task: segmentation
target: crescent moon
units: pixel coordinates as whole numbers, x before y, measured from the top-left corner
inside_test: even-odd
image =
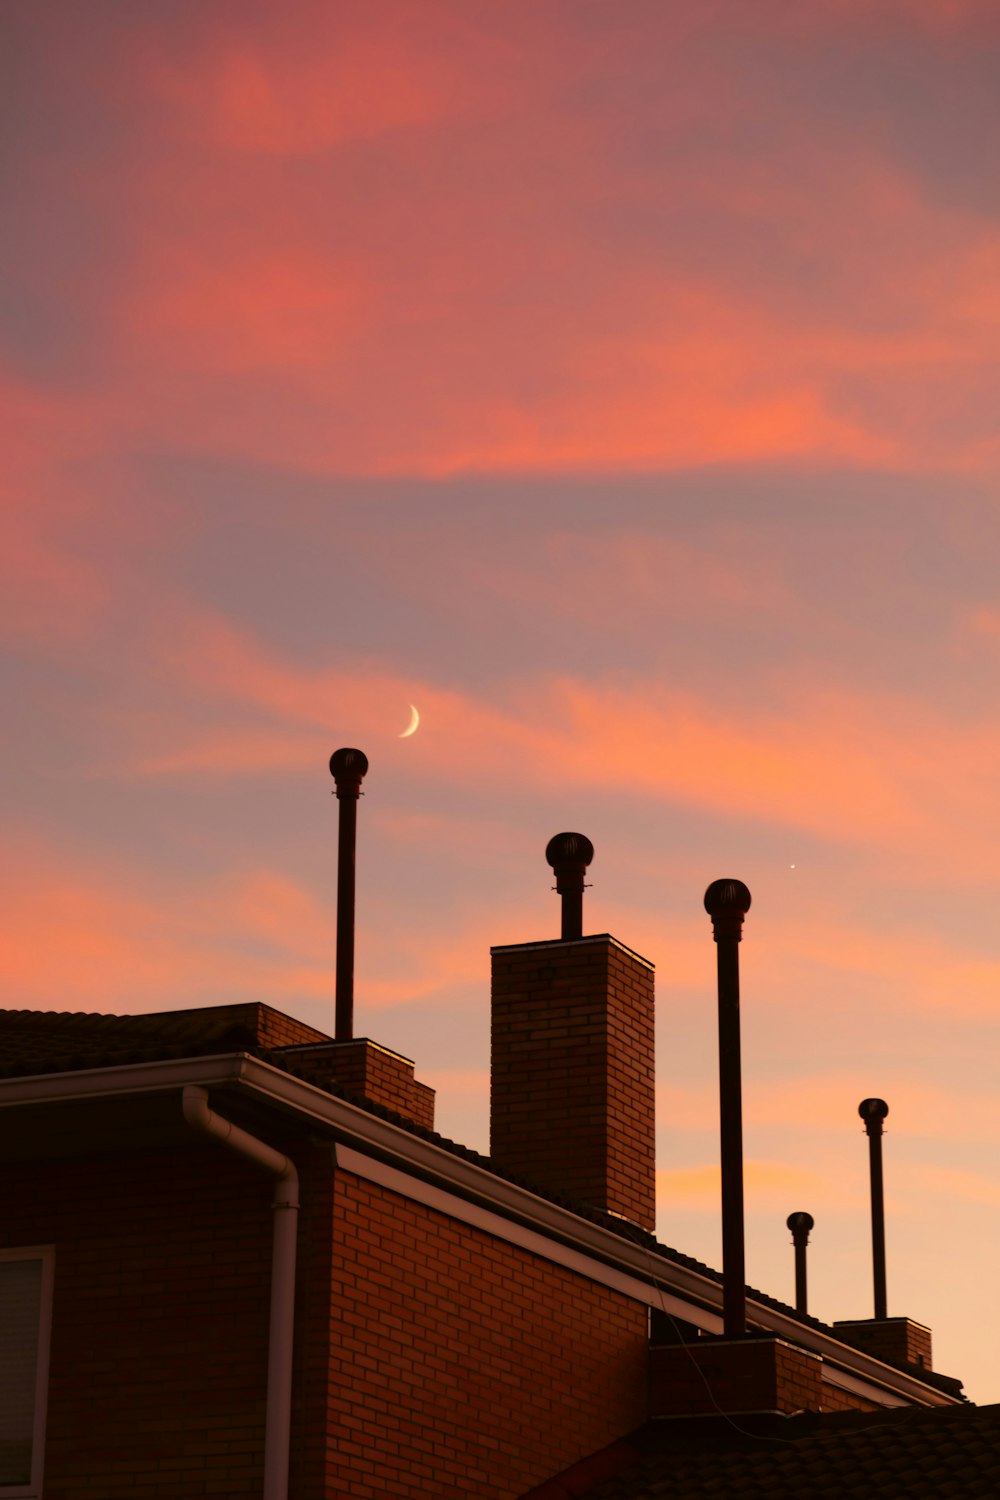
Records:
[[[415,732],[419,725],[420,721],[420,716],[418,711],[414,705],[410,704],[411,716],[410,722],[408,726],[398,737],[403,738],[409,737]]]

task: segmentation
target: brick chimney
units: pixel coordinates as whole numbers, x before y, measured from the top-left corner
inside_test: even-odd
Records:
[[[916,1373],[933,1370],[931,1329],[905,1316],[891,1318],[835,1321],[832,1326],[844,1342],[887,1363],[898,1366],[908,1366]]]
[[[654,1418],[689,1415],[791,1413],[822,1409],[822,1358],[769,1334],[743,1335],[735,1339],[704,1337],[687,1344],[653,1345],[650,1350],[650,1416]]]
[[[413,1061],[367,1038],[354,1038],[345,1041],[323,1040],[280,1048],[280,1057],[285,1064],[323,1087],[331,1086],[362,1103],[374,1103],[428,1129],[434,1129],[435,1090],[415,1079]]]
[[[581,1205],[616,1214],[652,1231],[655,1221],[653,965],[607,934],[493,947],[492,960],[491,1156],[497,1166]],[[559,841],[581,840],[581,835],[560,835],[549,844],[549,861],[562,877],[553,852]]]

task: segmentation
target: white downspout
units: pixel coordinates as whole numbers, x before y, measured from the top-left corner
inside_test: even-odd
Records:
[[[291,1411],[292,1359],[299,1180],[295,1166],[285,1155],[210,1110],[206,1089],[187,1085],[183,1090],[183,1115],[189,1126],[214,1137],[276,1177],[273,1232],[264,1468],[263,1500],[287,1500]]]

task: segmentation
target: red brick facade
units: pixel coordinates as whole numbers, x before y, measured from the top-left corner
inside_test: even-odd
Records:
[[[646,1420],[646,1312],[643,1306],[518,1248],[343,1171],[334,1171],[332,1150],[304,1146],[296,1152],[302,1183],[290,1495],[297,1500],[507,1500]],[[266,1175],[213,1144],[158,1154],[93,1158],[3,1173],[4,1245],[56,1244],[56,1262],[45,1488],[46,1500],[98,1500],[215,1495],[236,1500],[261,1492],[273,1185]]]
[[[932,1370],[932,1338],[929,1328],[904,1317],[882,1319],[840,1321],[834,1324],[838,1336],[846,1343],[890,1364],[908,1363],[918,1369]]]
[[[263,1003],[250,1002],[246,1004],[211,1008],[220,1013],[230,1013],[234,1023],[241,1022],[256,1036],[260,1045],[270,1048],[279,1048],[329,1040],[325,1034],[317,1029]]]
[[[266,1176],[220,1150],[196,1150],[89,1158],[3,1169],[3,1245],[55,1244],[55,1263],[44,1500],[123,1500],[127,1497],[203,1497],[209,1479],[220,1496],[241,1500],[259,1490],[262,1466],[272,1186]]]
[[[231,1019],[273,1050],[266,1059],[232,1051],[228,1016],[210,1018],[221,1052],[97,1070],[7,1079],[0,1133],[0,1248],[55,1246],[44,1500],[245,1500],[262,1492],[274,1185],[268,1173],[183,1123],[182,1089],[205,1078],[213,1111],[292,1158],[300,1183],[289,1500],[514,1500],[658,1417],[715,1412],[875,1409],[875,1403],[823,1382],[823,1361],[782,1338],[704,1339],[688,1347],[649,1347],[647,1302],[671,1292],[671,1261],[499,1177],[484,1163],[307,1087],[274,1063],[311,1057],[307,1078],[329,1063],[339,1082],[416,1119],[433,1104],[406,1060],[365,1040],[338,1045],[265,1006],[239,1006]],[[645,962],[607,936],[495,951],[494,1120],[500,1165],[566,1195],[645,1223],[652,1219],[652,972]],[[674,1328],[706,1314],[716,1287],[688,1266],[696,1285]],[[900,1318],[879,1326],[906,1347],[930,1353],[927,1330]]]
[[[825,1380],[822,1391],[822,1411],[827,1412],[854,1411],[873,1412],[881,1409],[876,1402],[868,1400],[857,1394],[846,1390]]]
[[[330,1401],[327,1428],[331,1469],[324,1500],[469,1500],[510,1500],[551,1474],[642,1423],[646,1417],[646,1311],[642,1305],[482,1232],[341,1171],[336,1184],[330,1338]]]
[[[285,1050],[282,1056],[287,1065],[318,1081],[322,1086],[332,1085],[358,1098],[379,1104],[428,1129],[434,1128],[435,1091],[414,1078],[414,1064],[408,1059],[367,1039],[359,1038],[344,1042],[326,1040]]]
[[[605,934],[573,940],[493,948],[491,1154],[500,1167],[579,1203],[614,1212],[652,1230],[655,1222],[653,966]]]
[[[754,1338],[732,1341],[708,1339],[692,1344],[663,1346],[650,1349],[650,1379],[651,1415],[655,1417],[725,1413],[793,1412],[822,1409],[822,1358],[775,1338]]]

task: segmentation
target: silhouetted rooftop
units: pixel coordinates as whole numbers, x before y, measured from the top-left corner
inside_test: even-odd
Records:
[[[384,1106],[311,1075],[300,1056],[284,1054],[281,1048],[332,1040],[328,1035],[266,1004],[249,1003],[126,1016],[99,1013],[0,1011],[0,1079],[203,1056],[240,1051],[258,1058],[479,1167],[498,1178],[513,1183],[623,1238],[644,1247],[652,1255],[722,1285],[722,1273],[695,1259],[659,1242],[654,1235],[618,1217],[588,1208],[495,1165],[489,1157],[395,1113]],[[746,1293],[753,1301],[839,1341],[837,1329],[749,1286]],[[911,1376],[954,1397],[961,1396],[961,1382],[937,1373],[903,1366]]]
[[[262,1003],[250,1003],[135,1015],[78,1012],[0,1011],[0,1078],[130,1064],[138,1062],[280,1046],[329,1039],[326,1034]]]
[[[673,1418],[650,1424],[603,1455],[532,1491],[524,1500],[568,1500],[583,1495],[589,1500],[725,1500],[881,1500],[994,1500],[1000,1492],[1000,1404],[983,1407],[904,1408],[868,1413],[806,1413],[790,1418]],[[614,1476],[595,1483],[601,1469],[618,1469]]]

